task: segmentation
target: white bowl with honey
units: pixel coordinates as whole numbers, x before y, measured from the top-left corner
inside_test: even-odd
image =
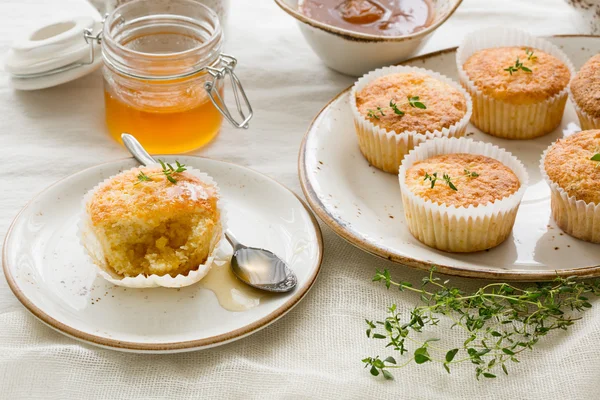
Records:
[[[402,62],[423,46],[432,33],[448,19],[459,6],[462,0],[409,0],[401,2],[394,0],[346,0],[341,2],[337,0],[274,0],[282,9],[298,21],[301,31],[311,47],[328,67],[345,74],[359,76],[376,68]]]

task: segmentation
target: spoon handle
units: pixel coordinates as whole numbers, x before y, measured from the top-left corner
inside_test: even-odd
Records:
[[[145,166],[156,163],[156,161],[143,147],[135,137],[131,135],[126,133],[122,133],[121,137],[125,146],[137,161],[141,164]]]
[[[239,248],[244,246],[236,240],[232,233],[228,230],[226,230],[225,233],[224,232],[226,238],[234,250],[234,251]]]

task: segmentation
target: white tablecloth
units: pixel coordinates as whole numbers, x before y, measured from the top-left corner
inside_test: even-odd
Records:
[[[599,398],[600,357],[595,353],[600,339],[600,302],[567,333],[554,334],[511,369],[511,376],[479,382],[474,379],[472,365],[463,365],[449,375],[438,365],[411,366],[396,373],[394,383],[371,377],[359,361],[367,355],[390,355],[364,335],[364,318],[384,318],[385,307],[395,302],[405,311],[417,304],[417,297],[388,291],[370,281],[376,269],[389,268],[394,275],[417,282],[423,274],[373,257],[346,243],[322,225],[326,250],[322,273],[306,299],[283,319],[246,339],[211,350],[173,355],[140,355],[120,353],[84,345],[51,330],[34,319],[13,296],[4,279],[0,279],[0,399],[208,398],[487,398]],[[296,165],[298,149],[308,123],[327,101],[354,80],[324,67],[302,38],[294,21],[269,0],[233,0],[227,50],[239,58],[239,72],[256,112],[249,131],[238,131],[226,126],[218,139],[199,154],[249,166],[273,177],[300,193]],[[0,147],[1,161],[0,232],[4,235],[13,217],[31,197],[58,179],[95,164],[126,156],[127,152],[109,138],[105,133],[101,75],[97,73],[71,83],[44,91],[19,93],[9,89],[6,75],[0,75]],[[458,44],[463,34],[479,26],[504,24],[528,29],[538,34],[591,33],[593,9],[576,8],[564,0],[465,0],[455,15],[436,34],[422,52],[431,51]],[[90,5],[80,0],[3,0],[0,4],[0,54],[5,52],[14,32],[48,18],[85,13]],[[452,279],[458,284],[473,287],[481,282]]]

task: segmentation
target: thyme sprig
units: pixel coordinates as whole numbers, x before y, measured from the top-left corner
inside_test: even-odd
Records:
[[[148,181],[152,181],[152,176],[164,174],[171,183],[176,184],[177,180],[174,178],[173,174],[183,172],[187,170],[186,166],[176,161],[176,167],[178,168],[173,167],[170,163],[166,163],[159,159],[159,162],[163,170],[159,173],[147,175],[142,171],[137,175],[138,183]]]
[[[595,161],[600,161],[600,153],[598,153],[596,154],[590,158],[590,160]]]
[[[158,160],[163,169],[162,172],[167,178],[171,183],[176,184],[177,180],[173,177],[173,173],[180,173],[186,171],[187,169],[184,164],[180,164],[177,160],[176,163],[177,168],[174,168],[171,164],[167,163],[165,163],[161,160],[160,159]]]
[[[395,114],[402,116],[406,113],[405,112],[399,109],[397,105],[393,99],[391,99],[389,103],[390,109],[391,107]]]
[[[530,48],[527,48],[525,51],[527,56],[527,60],[533,61],[537,60],[537,56],[534,55],[534,50]]]
[[[140,172],[137,177],[140,182],[145,181],[151,181],[152,179],[143,172]]]
[[[385,116],[385,114],[382,109],[381,107],[377,107],[377,111],[370,109],[366,110],[368,111],[367,115],[371,118],[380,119],[380,116],[376,114],[380,112],[381,116]]]
[[[438,174],[439,173],[435,172],[431,175],[426,172],[424,176],[424,181],[429,180],[430,180],[432,189],[434,188],[436,183],[438,179]],[[451,177],[447,174],[443,174],[442,178],[446,183],[452,190],[456,191],[458,190],[451,180]]]
[[[474,178],[479,176],[479,174],[478,173],[474,171],[470,171],[470,170],[465,168],[464,171],[464,172],[467,177]]]
[[[457,191],[458,190],[454,184],[452,183],[451,178],[448,174],[443,174],[443,179],[450,188],[451,189],[455,191]]]
[[[476,378],[495,378],[500,370],[507,376],[510,364],[519,362],[520,353],[532,349],[547,334],[556,330],[565,330],[581,318],[571,315],[592,307],[586,295],[600,296],[600,281],[577,281],[575,277],[556,277],[553,282],[539,283],[529,287],[519,287],[506,283],[491,283],[470,294],[449,284],[434,275],[433,267],[428,276],[424,277],[420,289],[408,282],[392,280],[389,270],[378,271],[372,281],[385,283],[385,287],[418,293],[422,304],[417,306],[405,317],[394,304],[388,308],[386,320],[380,321],[367,320],[367,338],[387,341],[386,348],[391,348],[408,359],[399,365],[393,356],[382,359],[378,356],[365,358],[361,360],[374,376],[381,374],[387,379],[393,379],[391,371],[415,363],[439,362],[448,373],[459,364],[470,363],[474,365]],[[457,328],[464,332],[465,341],[459,347],[445,348],[438,343],[438,338],[419,339],[426,329],[439,325],[441,315],[453,322],[451,329]]]
[[[408,104],[411,108],[427,109],[426,105],[420,101],[420,96],[407,96],[407,102],[402,104]],[[377,110],[367,109],[367,117],[379,120],[380,116],[384,116],[386,115],[381,107],[377,107]],[[391,99],[389,103],[389,108],[397,115],[401,116],[405,115],[405,112],[399,108],[398,104],[396,103],[394,99]]]
[[[533,71],[527,67],[526,68],[517,56],[517,58],[514,65],[504,69],[504,71],[508,71],[511,75],[519,70],[521,70],[525,72],[530,73]]]
[[[436,172],[431,175],[426,172],[424,176],[424,181],[429,180],[430,180],[431,184],[431,188],[433,189],[438,178],[437,176],[437,172]]]
[[[419,101],[419,96],[408,96],[408,102],[411,107],[416,108],[422,109],[426,109],[426,105],[423,103]]]

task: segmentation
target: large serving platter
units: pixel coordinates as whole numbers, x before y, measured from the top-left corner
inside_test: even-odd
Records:
[[[257,307],[241,312],[228,311],[221,306],[212,291],[205,289],[199,284],[177,289],[164,288],[134,289],[115,286],[98,276],[96,268],[85,255],[77,235],[77,227],[82,211],[82,198],[86,192],[106,178],[137,165],[133,159],[123,159],[89,168],[58,182],[35,197],[16,217],[7,234],[3,250],[3,264],[5,276],[14,294],[32,314],[49,326],[71,337],[99,346],[126,351],[158,353],[196,350],[224,344],[241,338],[269,325],[288,312],[305,296],[316,280],[321,265],[323,249],[320,229],[308,206],[287,188],[262,174],[234,164],[192,156],[164,156],[164,160],[170,162],[178,161],[207,173],[218,182],[227,217],[227,226],[243,244],[269,249],[284,259],[297,276],[299,284],[292,293],[263,297]],[[230,249],[223,240],[225,251]]]
[[[550,210],[550,189],[540,176],[539,163],[542,151],[559,138],[579,130],[578,121],[572,105],[568,104],[560,127],[550,134],[534,140],[514,141],[496,138],[481,132],[472,125],[467,128],[467,136],[473,139],[493,143],[513,153],[526,165],[531,180],[518,213],[512,235],[502,245],[487,251],[468,254],[452,254],[430,248],[421,243],[411,235],[405,222],[397,176],[383,172],[371,166],[360,153],[348,102],[350,87],[331,100],[314,119],[305,136],[299,155],[299,173],[302,187],[309,204],[318,216],[339,235],[361,249],[404,265],[426,270],[435,265],[438,271],[446,274],[479,278],[530,281],[553,279],[557,274],[584,277],[600,276],[600,245],[584,242],[564,234],[552,220]],[[556,36],[548,39],[563,50],[578,68],[593,55],[600,53],[600,36]],[[436,71],[458,81],[458,75],[455,62],[456,47],[414,58],[404,63]]]

